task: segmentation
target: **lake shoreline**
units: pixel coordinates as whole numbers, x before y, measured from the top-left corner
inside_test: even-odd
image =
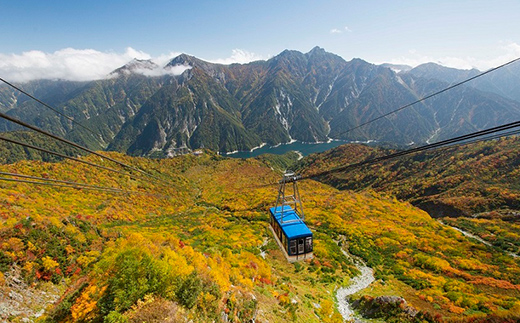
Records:
[[[323,142],[311,142],[291,141],[287,143],[283,143],[272,146],[268,146],[265,144],[246,151],[236,151],[225,153],[219,153],[223,156],[234,158],[253,158],[265,154],[272,154],[281,155],[291,151],[297,151],[300,155],[304,157],[313,153],[318,153],[346,144],[367,144],[374,143],[373,139],[364,142],[358,141],[351,141],[335,139],[331,139]]]

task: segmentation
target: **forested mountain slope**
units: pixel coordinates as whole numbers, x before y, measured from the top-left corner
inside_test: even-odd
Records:
[[[231,65],[213,64],[185,54],[179,55],[164,66],[158,66],[150,61],[134,60],[111,73],[106,79],[83,83],[59,81],[34,81],[20,86],[51,104],[61,112],[86,126],[89,130],[78,126],[4,85],[0,87],[0,110],[12,116],[96,149],[112,150],[140,156],[166,157],[176,155],[179,149],[207,148],[221,152],[249,150],[262,144],[275,145],[292,141],[315,142],[325,141],[330,138],[406,145],[412,143],[432,142],[510,122],[520,119],[520,102],[503,92],[514,91],[520,82],[515,82],[514,73],[505,74],[502,70],[491,73],[474,82],[456,88],[354,131],[347,131],[352,128],[447,87],[454,81],[473,75],[478,71],[451,70],[434,64],[420,66],[407,72],[397,73],[388,67],[375,65],[359,59],[347,61],[317,46],[307,53],[287,50],[265,61]],[[0,119],[0,131],[21,130],[8,122]],[[492,89],[503,88],[502,92]]]

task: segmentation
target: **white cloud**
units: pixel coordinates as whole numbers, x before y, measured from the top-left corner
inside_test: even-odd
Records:
[[[330,30],[330,33],[333,34],[341,34],[345,32],[352,33],[350,32],[354,32],[347,26],[343,27],[345,28],[340,29],[334,28]]]
[[[165,66],[170,61],[174,58],[182,54],[181,52],[169,52],[171,53],[161,55],[152,59],[157,65],[161,66]]]
[[[0,73],[5,79],[17,82],[23,82],[42,78],[51,79],[62,79],[80,81],[85,81],[104,78],[109,73],[113,70],[125,64],[134,58],[143,59],[150,59],[150,55],[132,48],[127,48],[124,53],[102,52],[91,49],[81,49],[65,48],[52,53],[47,53],[40,51],[30,51],[19,54],[0,54]]]
[[[179,55],[179,52],[172,52],[153,57],[145,52],[129,47],[122,53],[110,52],[103,52],[92,49],[82,49],[66,48],[50,53],[36,50],[24,52],[20,54],[0,54],[0,77],[13,82],[25,82],[38,79],[59,79],[77,81],[87,81],[106,78],[111,72],[135,59],[146,60],[151,60],[159,66],[155,68],[137,68],[132,71],[149,76],[158,76],[166,74],[177,75],[192,67],[188,66],[176,66],[163,68],[171,59]],[[247,63],[264,58],[254,53],[239,49],[233,49],[230,58],[210,60],[209,61],[222,64]]]
[[[165,75],[179,75],[183,73],[185,71],[192,68],[191,66],[187,65],[182,65],[168,66],[164,68],[161,66],[165,66],[163,65],[158,65],[157,68],[152,69],[144,68],[140,68],[132,70],[135,73],[141,74],[147,76],[153,77]]]
[[[239,49],[233,49],[232,52],[231,56],[228,58],[221,59],[207,60],[209,62],[221,64],[226,64],[226,65],[235,63],[244,64],[254,61],[262,60],[266,59],[260,55],[245,50]]]
[[[471,56],[461,57],[446,56],[442,57],[437,57],[421,54],[415,50],[409,50],[409,56],[404,56],[386,61],[386,63],[408,65],[414,67],[425,63],[432,62],[448,67],[460,69],[470,69],[475,68],[484,71],[503,64],[519,57],[520,57],[520,44],[510,42],[504,43],[498,47],[496,56],[492,58],[480,58]]]
[[[65,48],[52,53],[47,53],[35,50],[21,53],[22,54],[4,54],[0,53],[0,75],[8,81],[19,82],[25,82],[38,79],[60,79],[76,81],[87,81],[106,78],[109,73],[135,59],[150,59],[157,63],[161,68],[154,70],[145,69],[136,71],[146,75],[155,76],[166,74],[173,74],[177,75],[186,70],[186,67],[175,67],[168,70],[161,69],[170,59],[178,55],[178,53],[172,52],[166,55],[162,55],[155,58],[144,52],[128,47],[123,53],[109,52],[102,52],[92,49],[81,49]]]

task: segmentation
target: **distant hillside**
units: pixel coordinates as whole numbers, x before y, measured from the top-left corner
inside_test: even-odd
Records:
[[[468,216],[476,213],[493,211],[502,208],[520,210],[520,174],[517,169],[520,164],[520,138],[512,138],[483,142],[415,154],[369,166],[331,174],[318,179],[340,189],[350,189],[358,191],[370,189],[406,200],[426,211],[434,217],[451,216],[449,217]],[[326,152],[305,157],[298,166],[306,175],[343,165],[388,154],[393,151],[359,145],[344,145]]]
[[[12,132],[0,133],[1,137],[19,142],[68,156],[77,157],[85,154],[85,152],[68,145],[52,140],[45,136],[35,132],[25,131],[14,131]],[[35,160],[47,162],[53,162],[60,161],[64,158],[61,157],[13,143],[4,140],[0,140],[0,164],[8,164],[17,162],[23,160]]]
[[[509,75],[504,71],[496,71],[482,79],[484,83],[473,83],[455,89],[354,131],[347,131],[358,125],[446,87],[453,82],[478,72],[449,69],[433,64],[422,65],[406,72],[406,66],[374,65],[359,59],[348,61],[317,46],[307,53],[286,50],[266,61],[228,65],[214,64],[183,54],[173,59],[165,66],[158,66],[150,61],[134,60],[112,72],[106,79],[87,83],[55,81],[40,81],[21,84],[24,88],[89,128],[92,132],[79,127],[5,86],[0,86],[0,110],[10,115],[95,149],[119,151],[138,156],[169,157],[176,155],[179,150],[205,148],[221,152],[248,150],[263,144],[275,145],[296,140],[307,142],[325,141],[330,138],[365,141],[372,140],[405,146],[411,143],[432,142],[513,121],[520,120],[520,102],[507,93],[520,93],[512,65]],[[0,131],[12,131],[20,128],[0,119]],[[179,75],[173,75],[176,70],[183,72]],[[405,69],[396,74],[396,68]]]
[[[498,70],[492,72],[481,78],[476,79],[467,84],[467,85],[482,91],[494,93],[507,98],[520,102],[520,63],[516,62]],[[434,63],[427,63],[418,66],[406,72],[417,77],[433,79],[453,84],[457,83],[481,73],[481,71],[475,69],[467,70],[461,70],[452,68],[448,68]]]

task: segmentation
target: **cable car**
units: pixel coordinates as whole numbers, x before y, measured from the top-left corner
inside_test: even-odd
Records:
[[[313,258],[313,234],[304,221],[304,214],[297,183],[300,176],[296,175],[292,172],[286,172],[280,182],[277,200],[275,206],[269,209],[270,217],[270,226],[276,240],[288,261],[293,262],[301,260]],[[286,195],[287,186],[292,187],[292,195]]]

